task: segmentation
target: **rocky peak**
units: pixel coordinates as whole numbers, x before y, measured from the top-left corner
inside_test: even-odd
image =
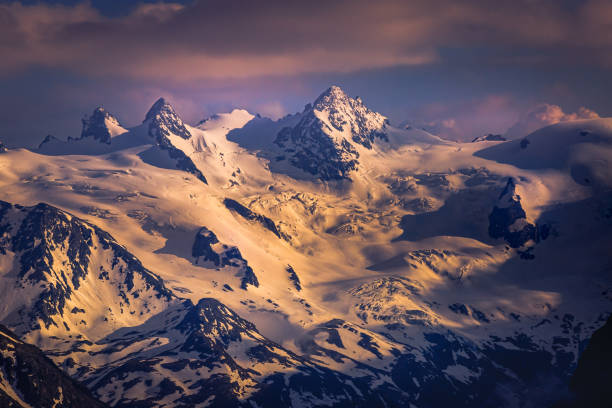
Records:
[[[82,133],[80,138],[92,137],[102,143],[110,144],[113,133],[113,129],[120,126],[118,120],[111,114],[101,107],[97,107],[89,117],[85,117],[82,121],[83,125]]]
[[[192,308],[191,308],[177,328],[184,332],[199,331],[203,334],[209,336],[213,335],[217,341],[219,340],[226,344],[232,341],[239,341],[241,338],[241,334],[248,331],[257,332],[254,324],[243,319],[226,306],[217,300],[212,298],[203,298]]]
[[[207,185],[207,180],[189,156],[172,142],[170,136],[175,135],[185,139],[190,139],[192,135],[171,105],[163,98],[159,98],[148,111],[143,122],[144,124],[148,124],[148,132],[151,137],[155,139],[157,146],[161,149],[167,151],[168,155],[176,162],[176,167],[194,175]]]
[[[311,110],[325,114],[318,117],[327,116],[327,119],[332,127],[341,132],[348,132],[353,142],[358,143],[371,150],[375,138],[386,140],[385,129],[388,123],[387,118],[380,114],[369,109],[365,106],[360,98],[353,99],[346,95],[342,89],[337,86],[331,86],[316,99]]]
[[[528,221],[526,214],[521,204],[521,198],[517,191],[517,187],[516,183],[512,177],[510,177],[501,193],[495,206],[489,217],[489,235],[493,238],[503,238],[511,247],[516,248],[521,247],[531,240],[538,241],[538,232],[535,225]]]
[[[144,122],[149,122],[149,133],[152,137],[169,136],[171,133],[188,140],[192,136],[182,120],[175,111],[173,107],[163,98],[159,98],[153,105],[146,114]]]
[[[300,120],[295,126],[283,128],[279,133],[274,141],[288,156],[279,156],[287,160],[294,166],[323,180],[347,179],[350,172],[357,170],[359,154],[358,145],[371,150],[376,139],[387,140],[386,129],[388,121],[385,117],[367,108],[359,98],[354,99],[349,97],[338,86],[332,86],[320,95],[312,105],[306,105]]]
[[[8,151],[8,149],[2,142],[1,140],[0,142],[0,153],[4,153],[4,152]]]
[[[22,320],[27,314],[20,315],[18,324],[23,332],[40,329],[39,320],[48,328],[64,326],[69,332],[69,326],[77,327],[81,318],[70,320],[68,311],[79,302],[78,309],[99,310],[101,300],[90,297],[86,300],[75,294],[84,287],[85,292],[100,291],[117,296],[117,303],[104,305],[116,315],[138,311],[153,310],[155,303],[166,304],[173,296],[158,276],[149,271],[130,253],[115,241],[111,235],[95,226],[45,203],[27,207],[0,201],[0,255],[13,253],[15,257],[15,287],[25,290],[36,286],[40,292],[30,300],[28,320]],[[13,307],[19,307],[19,296],[15,296]],[[107,261],[94,265],[100,259]]]

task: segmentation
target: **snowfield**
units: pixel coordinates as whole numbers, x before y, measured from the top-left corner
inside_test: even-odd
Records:
[[[110,113],[98,109],[85,121],[82,137],[65,141],[46,139],[37,150],[15,149],[0,154],[0,322],[45,352],[63,371],[85,384],[94,396],[113,407],[278,406],[543,406],[563,398],[580,355],[593,332],[603,325],[612,310],[612,119],[575,120],[543,128],[521,140],[460,143],[445,141],[422,130],[393,128],[385,118],[333,86],[302,112],[275,122],[238,109],[208,118],[193,126],[185,124],[167,101],[158,99],[139,126],[125,130]]]

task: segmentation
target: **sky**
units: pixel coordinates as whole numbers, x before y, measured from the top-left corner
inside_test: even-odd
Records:
[[[612,2],[608,0],[463,0],[332,0],[320,1],[265,0],[121,1],[114,0],[0,1],[0,140],[10,147],[35,147],[48,133],[60,138],[80,135],[81,119],[99,105],[112,112],[125,127],[137,125],[158,97],[167,98],[187,123],[194,123],[210,115],[237,107],[274,118],[299,111],[332,84],[341,86],[350,96],[360,96],[368,107],[387,116],[394,125],[410,123],[454,140],[470,140],[487,132],[520,136],[545,124],[585,117],[612,116]]]

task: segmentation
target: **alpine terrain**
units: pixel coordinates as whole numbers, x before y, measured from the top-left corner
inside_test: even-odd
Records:
[[[0,406],[5,407],[495,407],[610,406],[610,315],[612,311],[612,118],[567,120],[513,140],[492,133],[465,143],[449,141],[411,126],[394,127],[387,118],[333,85],[300,112],[274,120],[239,109],[210,116],[193,125],[185,122],[169,102],[160,97],[133,127],[122,125],[110,111],[100,106],[82,121],[82,134],[67,138],[45,137],[37,149],[9,149],[0,142]]]

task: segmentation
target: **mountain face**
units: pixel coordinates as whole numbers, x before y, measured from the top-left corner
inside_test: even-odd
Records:
[[[570,384],[570,388],[574,395],[568,405],[575,407],[583,406],[596,407],[604,407],[609,406],[612,399],[612,391],[609,386],[609,382],[605,374],[609,369],[612,363],[612,315],[604,325],[595,332],[589,341],[587,346],[580,358],[575,372],[572,377]]]
[[[505,187],[500,195],[497,203],[489,216],[489,235],[493,238],[503,238],[513,248],[518,248],[530,241],[535,241],[537,238],[537,227],[527,220],[526,214],[521,204],[521,197],[517,194],[515,181],[511,178],[509,178]]]
[[[90,137],[100,142],[100,143],[111,144],[111,137],[116,133],[116,129],[120,127],[118,120],[114,116],[107,112],[102,108],[98,106],[93,112],[91,116],[82,120],[83,126],[82,132],[80,138],[82,139]]]
[[[171,105],[164,99],[160,97],[152,106],[147,113],[143,123],[148,123],[149,127],[149,134],[159,140],[167,138],[172,134],[176,135],[184,139],[188,139],[193,137],[181,119],[176,113]]]
[[[245,219],[249,221],[253,221],[259,224],[264,228],[268,230],[278,237],[287,240],[291,239],[286,235],[281,233],[274,222],[274,221],[267,217],[256,213],[246,207],[235,200],[229,198],[225,198],[223,202],[226,208],[236,213]]]
[[[112,150],[117,142],[119,136],[129,133],[129,131],[121,126],[116,118],[102,107],[97,107],[92,114],[82,119],[82,131],[80,136],[75,138],[69,136],[67,141],[63,141],[51,135],[47,135],[37,148],[42,154],[98,154],[105,153]]]
[[[0,153],[3,153],[8,151],[8,149],[2,142],[1,140],[0,143]]]
[[[332,86],[317,98],[313,105],[308,105],[302,114],[301,119],[295,126],[282,129],[278,134],[274,142],[282,150],[282,159],[287,160],[294,166],[323,180],[335,180],[348,178],[350,173],[358,168],[360,152],[357,146],[368,150],[372,149],[374,144],[377,140],[384,141],[388,140],[385,131],[388,122],[385,117],[368,109],[359,98],[355,99],[348,97],[338,86]]]
[[[0,201],[0,254],[13,258],[3,277],[2,295],[5,300],[5,315],[1,318],[23,333],[43,329],[64,332],[74,331],[88,333],[102,328],[105,322],[124,319],[128,321],[138,320],[138,315],[158,309],[171,300],[172,296],[159,278],[143,267],[139,261],[108,234],[98,228],[45,203],[30,207],[25,207]]]
[[[206,227],[202,227],[196,236],[192,249],[192,255],[195,259],[195,264],[210,263],[216,267],[230,267],[235,270],[235,274],[241,278],[241,289],[246,290],[248,285],[259,286],[258,280],[249,264],[242,256],[239,249],[235,246],[230,246],[224,243],[220,243],[216,235]]]
[[[12,332],[4,326],[0,324],[0,405],[7,408],[38,407],[76,408],[84,407],[103,408],[107,406],[93,398],[87,388],[75,382],[57,367],[53,363],[41,350],[18,339],[17,335]]]
[[[176,113],[171,105],[162,98],[159,98],[154,104],[147,113],[143,124],[148,127],[148,133],[156,142],[158,148],[166,152],[169,157],[174,163],[176,168],[180,169],[192,174],[206,185],[207,181],[205,177],[185,151],[176,146],[176,142],[172,138],[177,137],[186,140],[190,139],[192,135],[181,119]]]
[[[600,395],[606,361],[606,323],[612,310],[610,250],[612,243],[612,169],[608,156],[612,134],[612,118],[560,124],[531,134],[526,149],[517,141],[447,143],[419,129],[397,129],[334,86],[301,113],[274,122],[240,110],[218,114],[195,127],[185,124],[165,100],[156,101],[142,124],[130,129],[114,128],[105,112],[94,113],[87,121],[83,138],[62,142],[50,138],[45,150],[10,149],[0,156],[0,214],[0,322],[13,332],[0,331],[0,406],[26,400],[12,349],[2,347],[2,337],[33,344],[67,375],[85,385],[96,399],[111,407],[379,407],[547,407],[573,394]],[[53,400],[59,398],[56,378],[49,374],[51,387],[40,392]]]

